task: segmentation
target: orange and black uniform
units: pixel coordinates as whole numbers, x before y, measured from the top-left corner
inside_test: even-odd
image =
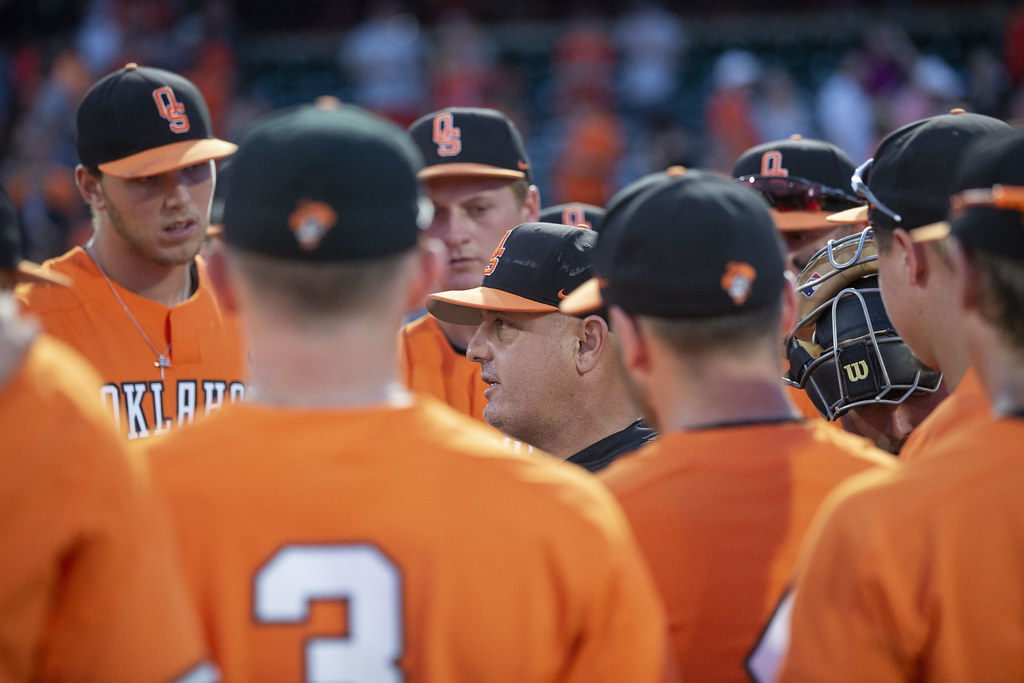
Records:
[[[1024,565],[1020,549],[1024,547],[1024,460],[1020,457],[1024,436],[1024,417],[982,422],[943,441],[941,448],[891,473],[864,475],[842,485],[822,508],[822,516],[810,535],[796,584],[788,655],[782,671],[782,680],[912,680],[987,681],[1024,679]]]
[[[0,580],[0,680],[165,682],[192,672],[194,681],[214,680],[212,665],[204,659],[206,650],[164,517],[158,517],[144,469],[131,467],[121,442],[95,398],[100,380],[79,356],[60,343],[40,336],[0,388],[0,466],[4,475],[0,479],[0,555],[4,559]]]
[[[938,404],[935,408],[911,433],[900,452],[900,459],[904,464],[928,457],[931,452],[941,449],[944,440],[991,420],[991,404],[981,384],[976,372],[973,367],[966,371],[956,389]]]
[[[665,614],[624,515],[607,490],[589,474],[563,463],[510,454],[493,431],[430,399],[417,397],[405,405],[294,411],[249,402],[230,406],[193,427],[146,444],[157,484],[170,503],[192,588],[214,656],[228,681],[273,680],[338,680],[342,671],[360,671],[366,680],[438,681],[659,681],[666,655]]]
[[[131,439],[147,437],[195,421],[229,403],[243,399],[245,391],[246,363],[238,323],[217,304],[203,261],[196,258],[197,287],[188,300],[172,308],[133,293],[112,282],[113,287],[157,351],[162,353],[170,342],[170,363],[162,377],[153,351],[113,293],[95,263],[82,248],[76,247],[66,254],[42,264],[49,270],[70,277],[73,283],[70,288],[34,284],[16,290],[25,310],[41,322],[47,333],[77,349],[99,372],[103,384],[100,394],[121,433]]]
[[[483,409],[488,404],[483,392],[489,387],[480,377],[480,365],[470,360],[454,348],[441,329],[436,318],[429,314],[407,324],[398,333],[401,377],[405,384],[416,393],[433,397],[447,404],[459,412],[483,421]]]
[[[597,476],[608,485],[624,507],[666,606],[672,643],[679,670],[691,680],[748,680],[743,664],[791,577],[800,543],[816,509],[831,489],[847,477],[873,467],[893,468],[896,462],[861,438],[842,432],[820,419],[713,427],[694,431],[663,433],[655,442],[621,458]]]

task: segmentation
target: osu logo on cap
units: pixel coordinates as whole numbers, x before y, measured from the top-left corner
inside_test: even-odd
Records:
[[[748,298],[752,289],[752,284],[757,275],[755,270],[750,264],[743,262],[728,262],[720,283],[722,288],[730,297],[737,306],[742,305]]]
[[[784,177],[788,176],[788,169],[782,167],[782,156],[781,152],[775,150],[766,152],[762,155],[761,168],[761,176],[768,176]]]
[[[461,152],[461,129],[454,126],[454,119],[452,113],[443,113],[437,115],[433,121],[433,141],[437,146],[438,155],[443,157],[456,156]]]
[[[289,217],[288,224],[295,236],[301,248],[306,251],[311,251],[317,248],[331,228],[337,223],[337,214],[330,206],[322,202],[304,199],[299,201],[298,205]]]
[[[168,85],[154,90],[152,94],[160,116],[169,122],[169,127],[172,132],[178,134],[190,131],[190,121],[185,112],[185,105],[177,100],[173,91]]]
[[[505,234],[494,251],[487,265],[484,270],[484,275],[488,275],[492,273],[496,267],[500,258],[504,252],[504,244],[512,230],[508,230]]]
[[[568,226],[592,229],[592,225],[586,219],[585,210],[580,206],[573,205],[565,208],[562,215],[562,223]]]

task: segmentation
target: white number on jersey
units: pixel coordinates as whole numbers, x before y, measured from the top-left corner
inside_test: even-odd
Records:
[[[347,602],[349,619],[348,637],[319,637],[306,640],[305,664],[306,680],[312,682],[343,681],[353,683],[364,681],[398,682],[404,679],[397,663],[402,651],[402,622],[401,579],[399,571],[387,557],[372,545],[288,545],[278,552],[257,572],[254,589],[254,614],[257,621],[264,623],[300,623],[308,619],[310,603],[315,600],[343,600]]]

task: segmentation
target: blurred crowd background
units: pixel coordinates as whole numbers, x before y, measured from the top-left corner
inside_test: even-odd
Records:
[[[642,174],[677,163],[729,172],[737,155],[755,144],[796,134],[827,139],[844,148],[857,163],[869,157],[880,137],[902,124],[958,107],[1024,124],[1024,2],[903,2],[704,0],[670,2],[490,0],[0,0],[0,177],[20,208],[28,257],[40,262],[86,240],[91,231],[88,213],[75,188],[75,110],[93,81],[129,61],[176,70],[196,82],[208,101],[218,136],[232,141],[263,112],[331,94],[406,124],[425,112],[451,105],[496,107],[511,115],[525,135],[544,205],[573,201],[603,205],[615,190]]]

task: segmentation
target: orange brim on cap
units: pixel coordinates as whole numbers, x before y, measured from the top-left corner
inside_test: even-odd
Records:
[[[16,269],[16,277],[19,282],[46,284],[55,284],[61,286],[69,287],[72,283],[71,279],[62,274],[49,271],[36,264],[26,260],[22,260],[18,265]]]
[[[558,308],[501,290],[488,287],[478,287],[467,290],[451,290],[428,295],[426,305],[428,312],[440,320],[454,324],[477,325],[482,321],[481,310],[492,310],[514,312],[557,312]]]
[[[443,177],[460,177],[458,176],[515,179],[522,179],[526,177],[525,171],[520,171],[482,164],[472,163],[460,163],[443,163],[431,165],[420,170],[418,174],[419,178],[424,179]]]
[[[849,224],[868,221],[868,206],[860,206],[831,214],[825,217],[826,222],[838,224]]]
[[[601,308],[605,304],[600,292],[601,284],[599,278],[590,278],[560,302],[559,309],[562,313],[573,315],[588,313]]]
[[[811,211],[789,211],[781,212],[774,209],[769,209],[778,230],[785,232],[794,231],[802,231],[818,229],[835,229],[837,225],[854,224],[867,221],[866,215],[862,220],[835,220],[834,217],[846,211],[831,214]]]
[[[156,175],[196,164],[229,156],[236,151],[238,145],[215,138],[194,140],[185,140],[154,148],[113,161],[100,164],[98,168],[104,173],[114,177],[129,179]]]
[[[948,236],[951,230],[951,226],[949,222],[945,221],[941,221],[914,229],[909,232],[911,238],[913,242],[918,243],[928,242],[940,240]]]

